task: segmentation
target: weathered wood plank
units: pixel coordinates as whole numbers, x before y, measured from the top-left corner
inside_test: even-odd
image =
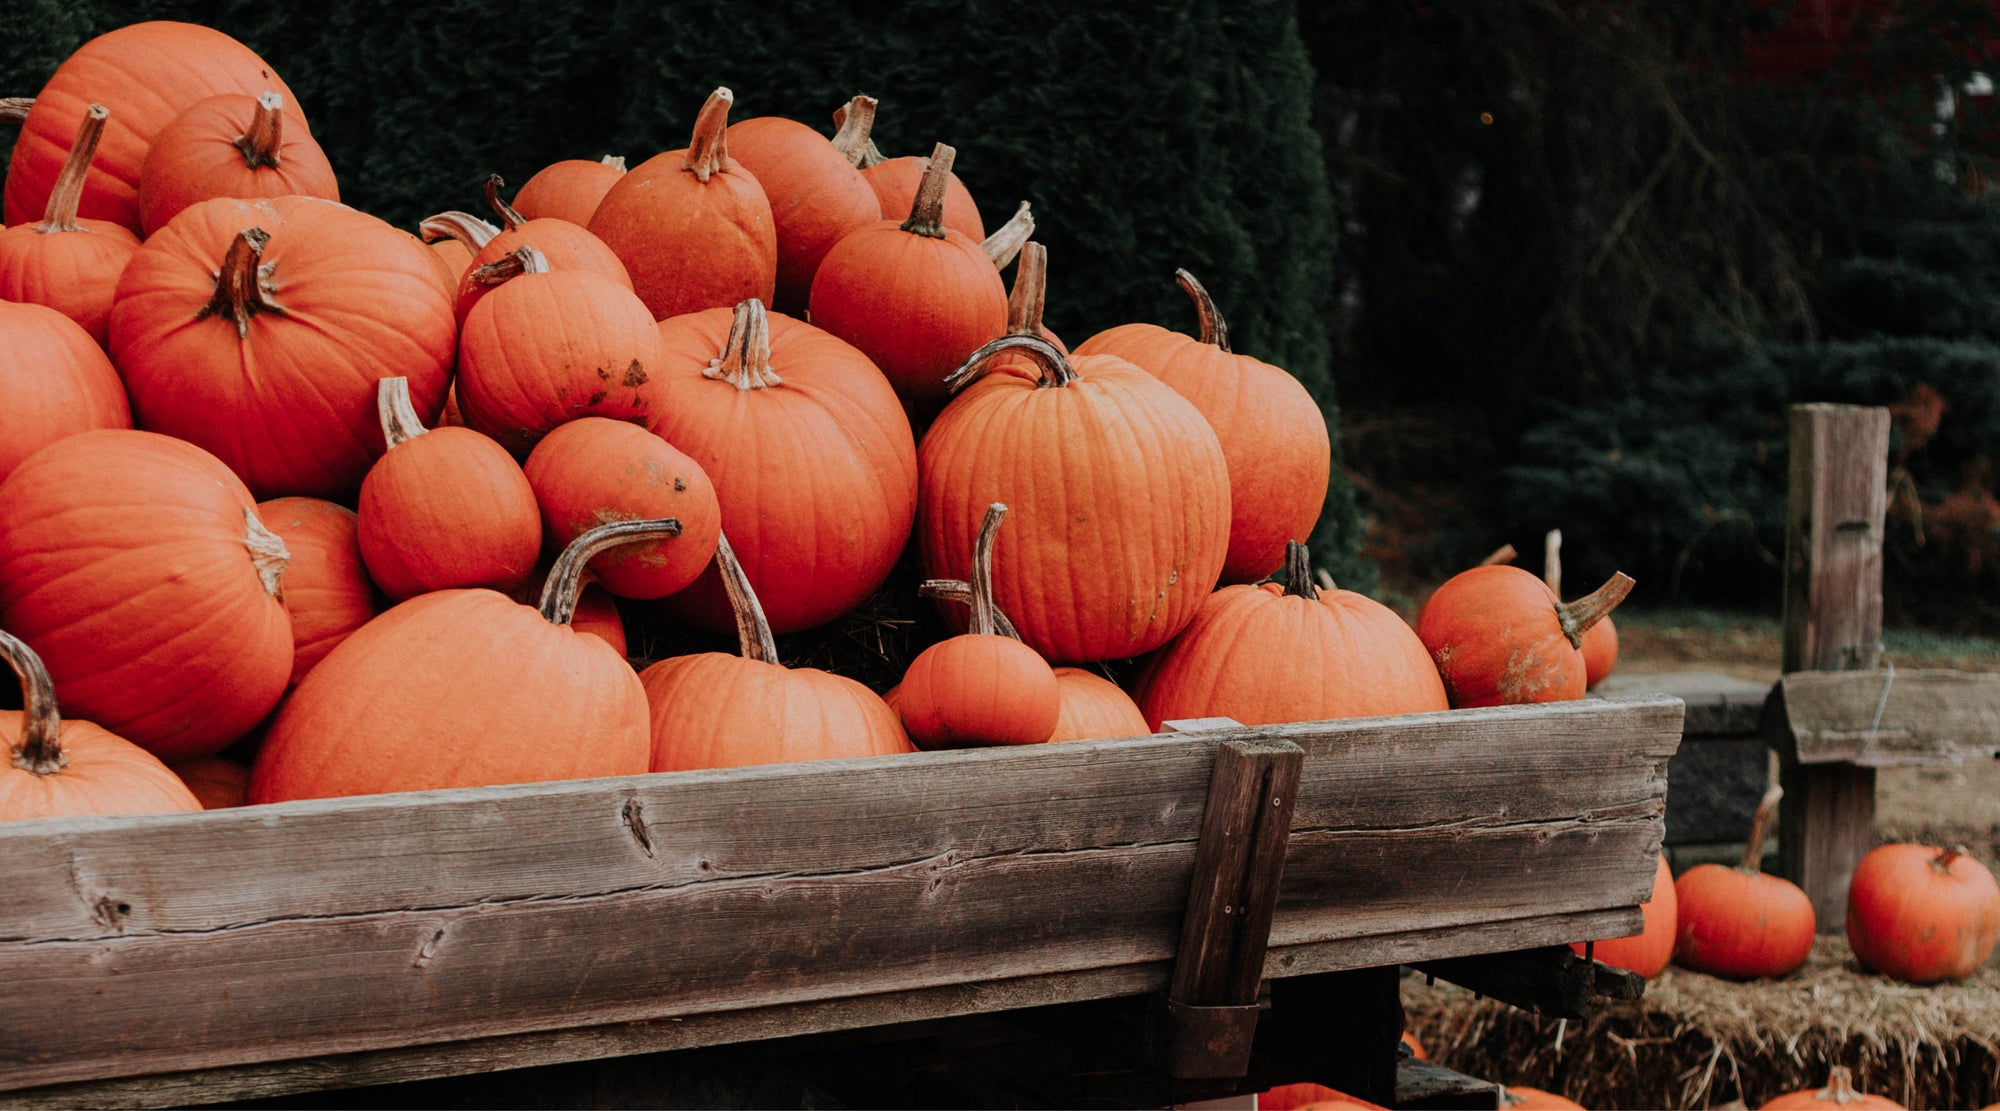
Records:
[[[1560,1018],[1585,1019],[1606,1001],[1628,1001],[1641,996],[1646,979],[1631,972],[1579,956],[1567,947],[1554,946],[1421,962],[1414,966],[1417,970],[1520,1008]]]
[[[1801,764],[1842,762],[1871,767],[1953,764],[2000,757],[2000,675],[1948,671],[1883,669],[1863,672],[1798,672],[1784,676],[1773,695],[1770,710],[1771,744]]]
[[[1394,1106],[1401,1111],[1461,1111],[1466,1108],[1478,1111],[1493,1111],[1499,1107],[1500,1090],[1497,1084],[1460,1073],[1429,1061],[1410,1058],[1399,1062]]]
[[[1685,706],[1683,732],[1685,740],[1758,736],[1764,705],[1772,685],[1770,680],[1759,681],[1708,671],[1613,674],[1592,691],[1599,696],[1665,695],[1680,698]]]

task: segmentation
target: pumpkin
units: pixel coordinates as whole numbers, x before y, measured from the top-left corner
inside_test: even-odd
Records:
[[[1894,842],[1874,848],[1861,859],[1852,874],[1846,911],[1847,935],[1860,964],[1901,982],[1924,984],[1967,978],[1985,964],[2000,937],[2000,891],[1990,870],[1963,850]]]
[[[0,300],[0,364],[0,468],[1,481],[27,458],[46,445],[88,429],[131,428],[131,415],[123,385],[106,354],[78,324],[57,310],[44,305]]]
[[[1593,688],[1611,673],[1616,663],[1618,651],[1618,639],[1611,616],[1607,614],[1587,629],[1578,645],[1584,661],[1587,689]],[[1560,552],[1562,541],[1561,530],[1548,531],[1545,538],[1544,582],[1559,599],[1561,595],[1561,571]]]
[[[887,382],[861,352],[809,324],[767,311],[753,299],[730,310],[707,310],[660,323],[666,370],[647,388],[669,390],[673,402],[650,406],[648,427],[697,462],[715,484],[723,532],[727,533],[775,632],[782,634],[822,625],[856,606],[885,581],[906,545],[914,521],[917,487],[916,448],[909,423]],[[693,586],[660,602],[662,608],[684,622],[719,633],[735,627],[732,608],[717,570],[711,566]]]
[[[942,191],[955,151],[939,143],[924,185],[907,210],[907,220],[886,219],[852,232],[837,243],[821,263],[811,288],[810,317],[814,324],[854,345],[882,370],[901,397],[922,404],[941,403],[949,394],[943,380],[978,347],[1006,330],[1008,295],[1000,276],[975,239],[941,223]]]
[[[771,204],[757,178],[728,155],[727,117],[734,95],[725,87],[713,91],[698,115],[689,147],[651,157],[615,183],[603,198],[588,227],[620,257],[632,275],[634,289],[658,320],[710,308],[734,306],[746,299],[772,300],[777,278],[777,244]]]
[[[361,486],[358,507],[358,545],[370,578],[391,598],[401,600],[429,591],[480,586],[503,592],[518,588],[532,571],[541,548],[542,526],[534,492],[518,464],[499,444],[471,428],[424,429],[409,401],[408,382],[388,377],[379,385],[379,416],[389,449],[368,473]]]
[[[112,112],[79,207],[81,216],[113,222],[139,232],[138,189],[142,166],[154,135],[194,102],[219,93],[259,94],[270,89],[296,105],[290,90],[262,58],[224,33],[190,23],[151,20],[118,28],[85,42],[59,66],[35,98],[14,147],[5,183],[4,220],[8,226],[34,219],[43,213],[71,140],[91,103],[102,103]]]
[[[628,643],[623,620],[614,598],[601,586],[590,580],[588,572],[584,577],[583,583],[570,624],[577,632],[597,635],[622,656],[627,655]],[[549,561],[540,563],[524,584],[513,593],[514,601],[534,605],[539,600],[552,565]]]
[[[649,378],[661,370],[661,338],[650,313],[632,292],[600,274],[581,269],[555,270],[535,248],[523,246],[507,257],[468,272],[467,282],[497,286],[467,314],[461,334],[456,394],[464,424],[493,438],[518,457],[525,458],[542,437],[565,422],[588,416],[644,421],[664,398],[658,387],[648,388]]]
[[[280,594],[288,554],[281,540],[259,521],[250,493],[220,461],[194,445],[151,432],[105,428],[72,435],[35,453],[0,483],[0,624],[36,648],[66,708],[172,762],[216,753],[251,729],[281,697],[292,668],[292,631]]]
[[[1678,916],[1675,881],[1663,852],[1658,858],[1652,893],[1641,905],[1643,924],[1641,932],[1623,937],[1595,941],[1589,951],[1595,960],[1632,971],[1648,978],[1656,976],[1670,963],[1677,934]],[[1587,951],[1584,943],[1572,943],[1572,949],[1581,954]]]
[[[1410,1032],[1406,1030],[1401,1036],[1401,1042],[1408,1050],[1411,1057],[1420,1060],[1429,1060],[1428,1054],[1418,1039]]]
[[[599,584],[615,595],[637,599],[655,599],[687,588],[712,560],[720,527],[720,513],[713,484],[699,465],[657,435],[636,425],[599,417],[587,417],[558,426],[535,447],[523,468],[539,508],[545,534],[556,546],[564,546],[589,529],[611,521],[671,517],[681,522],[681,532],[671,540],[621,545],[598,556],[590,566]]]
[[[287,689],[292,688],[335,646],[377,614],[381,608],[360,551],[357,513],[345,507],[322,499],[295,497],[257,503],[258,518],[284,543],[291,558],[285,574],[283,603],[290,617],[294,646],[293,666]]]
[[[306,495],[338,499],[352,492],[384,447],[376,414],[377,381],[391,375],[407,377],[420,416],[435,419],[449,384],[457,330],[436,261],[419,240],[374,217],[319,198],[290,196],[251,202],[220,198],[189,206],[147,241],[121,277],[111,319],[111,351],[141,425],[200,444],[226,462],[259,497]]]
[[[926,647],[909,665],[898,689],[898,709],[914,743],[923,748],[1034,744],[1051,740],[1060,714],[1060,691],[1053,672],[1045,660],[1019,640],[999,633],[992,593],[993,548],[1008,507],[998,502],[989,505],[977,536],[968,581],[970,589],[970,616],[967,632]]]
[[[1481,565],[1459,573],[1438,588],[1421,608],[1415,629],[1435,661],[1453,708],[1577,700],[1585,693],[1585,668],[1578,646],[1583,635],[1630,592],[1634,580],[1620,572],[1591,595],[1563,604],[1541,579],[1515,566]]]
[[[1755,813],[1741,864],[1734,868],[1716,863],[1699,864],[1685,871],[1676,883],[1677,923],[1673,960],[1684,967],[1731,979],[1745,980],[1784,977],[1803,964],[1812,946],[1816,923],[1810,899],[1794,883],[1760,872],[1765,838],[1783,791],[1773,784]]]
[[[1805,1109],[1838,1108],[1850,1111],[1874,1111],[1878,1109],[1901,1111],[1903,1105],[1881,1096],[1863,1093],[1855,1089],[1851,1071],[1843,1066],[1833,1066],[1826,1087],[1819,1089],[1809,1089],[1778,1096],[1760,1105],[1759,1111],[1801,1111]]]
[[[283,96],[268,90],[257,96],[231,92],[203,99],[185,109],[156,135],[141,169],[138,199],[142,233],[150,236],[188,205],[217,197],[247,198],[304,195],[339,201],[338,183],[322,149],[298,119],[286,128]]]
[[[876,104],[871,98],[860,126],[850,127],[855,101],[835,111],[833,119],[838,130],[834,144],[862,174],[877,196],[881,211],[887,216],[910,211],[932,160],[915,156],[887,159],[870,140]],[[953,174],[948,176],[944,186],[942,222],[977,243],[987,237],[977,206],[964,184]]]
[[[1317,1083],[1296,1083],[1277,1086],[1256,1095],[1256,1107],[1263,1111],[1306,1111],[1317,1108],[1376,1108],[1380,1106]]]
[[[724,536],[717,537],[715,560],[736,614],[740,654],[708,653],[670,658],[647,667],[640,676],[651,710],[653,771],[673,771],[914,752],[894,711],[879,696],[851,679],[811,668],[789,669],[780,663],[772,633],[755,593]]]
[[[456,304],[458,319],[465,320],[479,300],[493,289],[493,283],[474,280],[473,273],[480,267],[507,259],[524,247],[533,247],[542,257],[548,269],[555,271],[586,271],[604,277],[628,290],[633,288],[632,279],[618,255],[596,235],[571,221],[551,218],[529,219],[511,206],[499,195],[504,181],[498,174],[489,176],[483,190],[489,206],[501,222],[501,229],[476,249],[471,265],[460,278]],[[450,232],[460,238],[458,213],[446,213],[432,219],[449,221]],[[478,233],[462,236],[462,240],[469,243]]]
[[[23,710],[0,710],[0,750],[10,757],[0,764],[0,822],[47,817],[194,811],[204,808],[188,787],[154,756],[130,742],[88,722],[60,717],[54,686],[41,661],[25,642],[0,630],[0,654],[20,682]]]
[[[627,171],[624,157],[607,155],[600,160],[568,159],[553,163],[531,176],[517,192],[512,205],[520,215],[530,220],[550,218],[565,220],[585,228],[604,195]]]
[[[77,323],[100,348],[108,343],[109,317],[117,279],[141,244],[137,236],[122,225],[108,221],[78,219],[77,209],[88,170],[109,114],[103,106],[92,103],[84,117],[39,223],[18,225],[0,232],[0,301],[29,302],[50,306]]]
[[[839,150],[840,136],[831,141],[802,123],[780,117],[753,117],[728,126],[728,152],[760,183],[769,202],[776,239],[777,271],[773,309],[792,315],[804,313],[819,264],[839,240],[851,232],[883,220],[884,213],[873,187]],[[859,95],[851,101],[843,129],[862,128],[873,118],[874,99]]]
[[[1154,374],[1195,405],[1215,431],[1229,466],[1232,512],[1229,551],[1221,581],[1228,584],[1258,582],[1285,562],[1287,542],[1310,534],[1319,517],[1330,479],[1331,443],[1325,419],[1318,404],[1295,377],[1277,366],[1231,351],[1226,324],[1206,289],[1184,268],[1175,277],[1194,302],[1201,332],[1197,339],[1150,324],[1127,324],[1099,333],[1076,347],[1079,354],[1113,353]]]
[[[1152,731],[1169,720],[1225,716],[1251,726],[1304,721],[1446,710],[1448,706],[1443,685],[1425,647],[1397,613],[1359,593],[1322,589],[1314,584],[1306,547],[1296,541],[1289,543],[1282,582],[1225,587],[1208,597],[1188,627],[1153,658],[1138,703]]]
[[[1054,668],[1059,693],[1059,715],[1051,741],[1140,736],[1153,732],[1131,696],[1113,682],[1092,671],[1071,667]]]
[[[522,605],[497,592],[476,587],[423,594],[386,611],[341,644],[298,686],[273,723],[252,771],[252,803],[645,773],[651,745],[645,692],[625,659],[598,637],[570,628],[586,562],[606,545],[670,534],[679,527],[670,520],[608,524],[581,537],[559,556],[538,606]]]
[[[1029,646],[1051,661],[1074,664],[1128,658],[1158,647],[1186,627],[1214,589],[1226,552],[1230,503],[1226,464],[1214,434],[1198,411],[1158,379],[1114,356],[1079,356],[1073,362],[1036,336],[1006,336],[976,351],[952,381],[964,387],[932,424],[919,451],[918,543],[922,572],[930,578],[965,579],[984,507],[996,501],[1012,506],[1020,521],[1001,541],[994,596]],[[981,373],[993,355],[1020,349],[1037,361],[1040,377]]]
[[[247,806],[250,769],[247,765],[223,756],[213,756],[171,765],[170,769],[201,804],[201,808],[210,810]]]

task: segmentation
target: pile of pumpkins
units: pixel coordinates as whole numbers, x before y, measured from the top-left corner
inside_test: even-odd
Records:
[[[836,135],[771,116],[729,123],[732,93],[718,88],[695,113],[689,146],[638,163],[560,161],[505,199],[498,177],[485,190],[492,218],[442,211],[413,234],[347,206],[291,92],[263,59],[218,30],[160,21],[126,26],[82,45],[25,109],[6,182],[0,280],[0,652],[20,677],[26,710],[1,716],[0,818],[178,809],[231,804],[1142,734],[1175,719],[1228,716],[1248,725],[1581,698],[1589,669],[1578,646],[1632,585],[1623,575],[1574,603],[1518,567],[1477,567],[1441,586],[1415,623],[1313,574],[1304,545],[1328,489],[1330,437],[1318,406],[1285,370],[1231,351],[1222,313],[1186,271],[1200,335],[1125,323],[1069,349],[1040,323],[1048,262],[1026,205],[989,236],[942,143],[925,158],[883,158],[868,139],[877,103],[857,96],[839,111]],[[832,622],[882,587],[909,546],[954,636],[923,650],[887,698],[840,675],[783,666],[773,636]],[[670,658],[634,672],[611,594],[693,628],[737,635],[740,651]],[[1138,658],[1129,691],[1092,666]]]

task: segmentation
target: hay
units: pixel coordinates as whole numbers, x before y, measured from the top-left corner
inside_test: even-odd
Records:
[[[1739,984],[1671,967],[1650,983],[1642,999],[1607,1007],[1587,1021],[1564,1021],[1533,1015],[1442,983],[1427,987],[1421,978],[1405,981],[1408,1025],[1438,1062],[1475,1076],[1558,1091],[1592,1109],[1759,1106],[1778,1094],[1823,1085],[1831,1065],[1846,1064],[1862,1090],[1894,1098],[1910,1108],[1977,1108],[2000,1100],[2000,966],[1989,964],[1965,983],[1916,988],[1858,971],[1843,938],[1819,938],[1805,967],[1782,981]]]

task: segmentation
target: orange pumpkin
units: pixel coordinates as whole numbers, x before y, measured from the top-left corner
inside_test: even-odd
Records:
[[[888,159],[862,167],[861,173],[875,193],[884,214],[908,212],[921,190],[923,179],[929,174],[936,155],[930,157],[906,156]],[[973,242],[981,242],[987,237],[976,202],[956,174],[948,174],[941,200],[941,221],[944,227],[954,230]]]
[[[250,198],[304,195],[339,201],[338,184],[326,156],[299,119],[286,126],[283,96],[267,90],[256,97],[230,92],[195,102],[160,130],[150,147],[141,171],[138,200],[143,233],[150,236],[188,205],[217,197]]]
[[[603,546],[670,533],[679,527],[669,520],[610,524],[583,536],[559,557],[538,607],[525,606],[489,589],[458,589],[425,594],[393,607],[343,642],[299,685],[273,723],[253,769],[250,798],[254,802],[645,773],[651,744],[645,692],[625,659],[599,638],[570,628],[585,563]]]
[[[805,313],[814,276],[827,253],[848,233],[883,220],[883,209],[868,182],[831,141],[804,124],[780,117],[757,117],[732,124],[728,129],[728,152],[761,183],[771,207],[777,250],[777,275],[773,309],[792,315]],[[859,126],[873,118],[874,98],[857,97],[850,101],[845,129]]]
[[[22,711],[0,710],[0,751],[10,758],[0,762],[0,822],[47,817],[197,811],[203,805],[165,765],[143,749],[88,722],[59,717],[54,685],[38,657],[22,640],[0,630],[0,656],[19,679],[23,703]]]
[[[622,656],[627,655],[628,643],[622,617],[612,596],[586,574],[570,624],[577,632],[597,635]],[[514,600],[527,604],[537,604],[553,564],[543,560],[523,585],[513,593]]]
[[[1819,1089],[1808,1089],[1779,1096],[1760,1105],[1759,1111],[1802,1111],[1825,1108],[1861,1111],[1902,1111],[1903,1105],[1884,1097],[1860,1092],[1854,1088],[1851,1070],[1843,1066],[1836,1066],[1831,1069],[1826,1087]]]
[[[635,599],[654,599],[686,589],[713,559],[721,516],[714,486],[699,465],[657,435],[634,424],[588,416],[557,427],[534,448],[524,468],[550,542],[563,547],[589,529],[614,520],[672,517],[681,523],[681,532],[671,540],[618,546],[597,557],[590,566],[598,582],[612,594]]]
[[[1684,872],[1676,882],[1677,924],[1673,959],[1678,965],[1721,977],[1743,980],[1783,977],[1803,965],[1812,947],[1816,924],[1811,900],[1792,882],[1760,872],[1765,838],[1783,792],[1775,785],[1768,790],[1754,816],[1742,863],[1734,868],[1714,863],[1698,864]]]
[[[1138,736],[1153,732],[1130,695],[1109,680],[1094,672],[1074,667],[1054,668],[1059,694],[1059,715],[1051,741]]]
[[[102,105],[92,104],[85,116],[39,223],[18,225],[0,232],[0,301],[29,302],[50,306],[77,323],[100,348],[108,343],[109,315],[118,278],[140,246],[139,238],[122,225],[108,221],[78,219],[77,210],[86,176],[109,114]]]
[[[1416,631],[1436,662],[1453,708],[1575,700],[1583,697],[1587,677],[1578,646],[1584,634],[1629,593],[1634,581],[1620,572],[1598,590],[1576,602],[1562,603],[1543,581],[1516,566],[1484,565],[1463,571],[1439,587],[1425,603],[1417,618]]]
[[[1596,941],[1590,950],[1595,960],[1632,971],[1648,978],[1656,976],[1670,963],[1677,934],[1678,906],[1674,879],[1664,854],[1659,854],[1652,895],[1640,905],[1644,923],[1640,933],[1623,937]],[[1572,949],[1581,955],[1586,951],[1585,943],[1572,943]]]
[[[634,289],[658,320],[711,308],[733,306],[747,299],[772,300],[777,276],[777,240],[770,202],[757,178],[728,155],[727,117],[734,95],[725,87],[714,90],[698,115],[689,148],[657,155],[634,168],[607,191],[588,225],[622,259],[632,276]]]
[[[256,508],[260,519],[283,541],[291,557],[284,579],[284,604],[290,617],[294,644],[293,666],[287,689],[292,688],[336,645],[375,616],[381,610],[375,589],[367,574],[358,541],[358,519],[354,510],[320,499],[297,497],[261,501]]]
[[[715,559],[737,616],[740,654],[704,653],[658,661],[639,675],[652,711],[652,770],[674,771],[914,752],[899,720],[883,699],[855,681],[814,668],[784,668],[757,597],[724,537],[718,537]]]
[[[2000,889],[1988,868],[1962,850],[1904,843],[1879,845],[1863,857],[1852,873],[1846,912],[1847,934],[1860,964],[1900,982],[1923,984],[1965,979],[1986,963],[2000,937]]]
[[[1578,645],[1584,661],[1586,689],[1593,688],[1615,669],[1618,652],[1618,638],[1611,615],[1607,614],[1587,629]],[[1561,569],[1560,554],[1562,535],[1560,530],[1550,530],[1545,537],[1544,580],[1552,593],[1561,596]]]
[[[170,769],[185,785],[204,809],[211,810],[247,806],[250,769],[247,765],[223,756],[214,756],[171,765]]]
[[[589,230],[568,220],[546,218],[530,219],[511,206],[499,194],[505,182],[496,174],[489,177],[483,190],[489,206],[501,222],[501,229],[477,248],[470,265],[460,278],[456,303],[456,315],[463,322],[480,299],[493,290],[493,283],[474,280],[473,273],[481,267],[507,259],[524,247],[534,248],[551,271],[584,271],[599,275],[630,291],[634,282],[617,254]],[[431,219],[450,222],[443,227],[469,245],[478,233],[461,222],[462,213],[445,213]]]
[[[81,327],[57,310],[43,305],[0,301],[0,370],[0,464],[0,481],[40,448],[87,429],[131,428],[131,415],[122,382],[103,351]]]
[[[1262,1111],[1309,1111],[1313,1109],[1380,1108],[1380,1105],[1352,1096],[1330,1087],[1314,1083],[1297,1083],[1277,1086],[1257,1095],[1256,1106]]]
[[[608,155],[598,161],[568,159],[552,163],[529,178],[516,194],[512,205],[520,215],[530,220],[549,218],[565,220],[585,228],[604,195],[627,171],[624,157]]]

